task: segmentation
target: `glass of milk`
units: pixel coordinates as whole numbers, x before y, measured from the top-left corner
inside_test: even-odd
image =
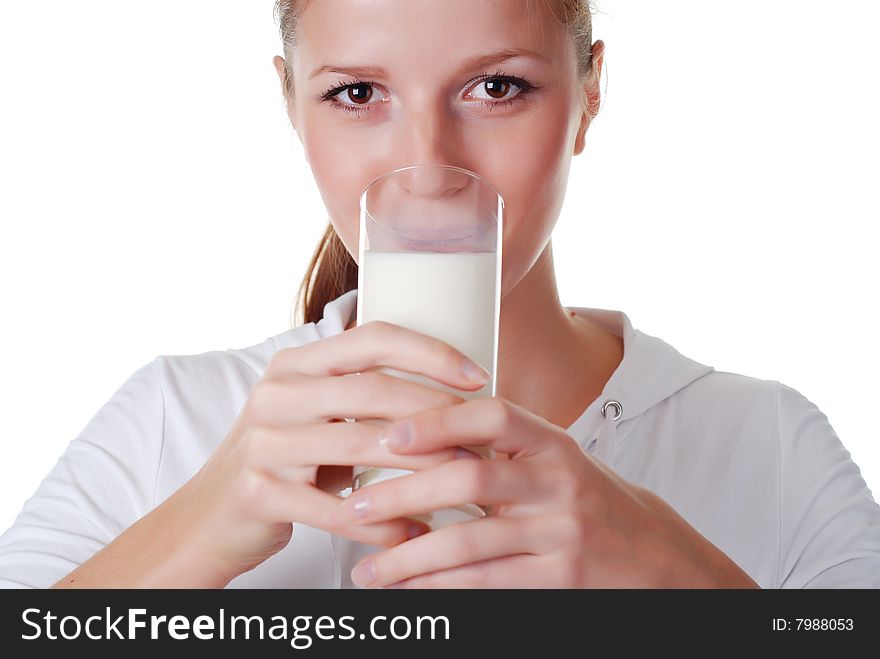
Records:
[[[495,395],[502,263],[503,200],[496,187],[476,173],[459,167],[429,164],[404,167],[379,176],[366,187],[360,198],[359,271],[358,276],[357,325],[381,319],[447,342],[485,368],[493,377],[481,388],[472,392],[449,386],[423,375],[381,366],[379,371],[455,394],[467,400]],[[333,536],[340,588],[355,587],[348,574],[358,561],[381,548]],[[455,507],[412,516],[436,528],[485,516],[487,510],[473,502]],[[351,491],[412,472],[364,464],[354,468]],[[490,448],[467,446],[487,458],[494,457]],[[387,423],[372,418],[369,423]]]

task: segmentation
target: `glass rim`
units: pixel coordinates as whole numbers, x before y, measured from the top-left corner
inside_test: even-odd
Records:
[[[423,163],[401,167],[386,172],[376,177],[366,186],[361,194],[359,205],[362,217],[366,216],[370,218],[372,222],[391,230],[385,223],[373,216],[367,207],[367,195],[372,187],[386,177],[408,170],[424,168],[437,168],[457,171],[468,175],[484,184],[495,193],[502,215],[504,211],[504,199],[497,187],[483,176],[473,171],[459,166],[431,163]],[[500,224],[497,216],[494,222],[488,224],[474,233],[454,240],[463,240],[483,233],[487,230]],[[435,242],[435,239],[415,242]]]
[[[361,195],[362,204],[368,192],[374,185],[384,178],[410,169],[429,168],[437,168],[454,170],[471,176],[477,179],[489,187],[497,196],[503,209],[504,206],[504,200],[498,188],[490,181],[481,175],[471,170],[459,166],[429,163],[424,163],[420,164],[410,165],[391,170],[380,175],[371,180],[365,187]]]

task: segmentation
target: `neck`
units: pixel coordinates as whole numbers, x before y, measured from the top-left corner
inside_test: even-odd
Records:
[[[499,334],[498,376],[496,394],[564,428],[572,423],[601,391],[622,358],[622,340],[563,308],[559,300],[552,253],[552,245],[549,240],[546,247],[530,270],[502,300]]]

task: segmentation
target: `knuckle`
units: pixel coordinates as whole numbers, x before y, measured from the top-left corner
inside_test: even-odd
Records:
[[[453,463],[464,472],[462,480],[464,490],[468,500],[474,503],[482,503],[482,500],[490,489],[493,478],[492,461],[486,460],[463,460]]]
[[[502,433],[506,431],[510,424],[512,416],[512,410],[507,400],[501,397],[489,397],[481,400],[485,406],[484,417],[491,428],[497,433]]]
[[[282,386],[275,381],[263,379],[256,383],[252,388],[247,400],[247,406],[249,415],[251,419],[256,419],[265,418],[277,400],[279,390]]]
[[[394,478],[381,484],[387,486],[381,491],[377,491],[374,497],[376,500],[376,508],[380,510],[398,510],[404,507],[408,503],[404,500],[405,484],[400,483],[401,478]]]
[[[395,384],[398,379],[392,380],[393,376],[380,371],[371,370],[362,372],[360,376],[356,378],[350,379],[351,386],[358,387],[364,397],[363,404],[369,409],[374,409],[381,405],[390,396]]]
[[[389,322],[382,320],[372,320],[362,325],[363,329],[362,331],[372,340],[378,340],[382,337],[387,337],[388,332],[393,332],[396,328],[396,326]]]
[[[569,502],[580,501],[583,497],[582,486],[579,479],[570,473],[564,472],[556,475],[555,481],[555,485],[557,497],[564,501]]]
[[[521,486],[529,491],[544,495],[548,492],[546,482],[550,479],[555,478],[554,469],[536,468],[532,465],[523,461],[512,460],[509,466],[511,468],[502,472],[507,475],[505,479],[509,483],[511,488],[516,487],[516,484],[521,483]]]
[[[365,388],[369,392],[382,394],[386,393],[399,379],[392,375],[382,371],[376,370],[362,371],[362,374],[353,382],[358,386]]]
[[[272,429],[262,426],[251,426],[245,432],[241,439],[241,451],[242,461],[245,467],[254,468],[261,464],[266,445],[271,439]]]
[[[341,518],[337,513],[335,510],[324,517],[324,526],[325,530],[332,534],[340,535],[343,534],[344,528],[345,526],[341,520]]]
[[[264,515],[268,498],[270,495],[270,484],[268,478],[259,472],[252,470],[245,470],[239,480],[237,489],[244,511],[249,515],[253,517],[260,518]]]
[[[279,349],[270,357],[264,372],[264,377],[273,375],[280,370],[287,364],[292,361],[292,355],[298,350],[298,346],[292,346]]]
[[[308,416],[324,417],[333,416],[334,411],[338,410],[340,401],[350,398],[344,391],[350,386],[355,386],[362,376],[356,378],[320,378],[312,381],[307,390],[295,398],[303,403]]]
[[[560,515],[555,523],[558,535],[563,546],[570,550],[578,551],[586,544],[586,532],[585,527],[579,518],[573,515]]]
[[[353,393],[357,391],[358,384],[366,374],[362,374],[357,377],[318,377],[296,383],[289,388],[287,400],[296,403],[296,415],[299,420],[328,421],[335,418],[341,421],[345,417],[349,416],[348,411],[344,409],[342,403],[351,400]]]
[[[340,424],[339,432],[343,433],[339,442],[339,449],[342,455],[347,461],[352,463],[364,461],[363,458],[369,447],[375,444],[375,430],[366,424],[358,423],[352,424]]]

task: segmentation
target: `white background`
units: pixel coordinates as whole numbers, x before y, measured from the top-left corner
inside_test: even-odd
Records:
[[[160,354],[182,354],[252,345],[289,328],[295,292],[327,218],[298,141],[288,124],[271,58],[281,51],[270,0],[157,0],[147,2],[41,0],[37,2],[0,1],[0,280],[2,284],[2,430],[0,460],[0,532],[7,527],[66,447],[129,374]],[[860,0],[779,0],[745,3],[698,0],[601,0],[593,34],[607,43],[605,105],[588,133],[586,152],[574,160],[566,203],[553,239],[562,304],[626,310],[637,328],[664,339],[688,356],[721,369],[785,382],[824,410],[876,495],[880,492],[880,457],[876,417],[878,386],[877,240],[880,137],[876,37],[880,6]]]

